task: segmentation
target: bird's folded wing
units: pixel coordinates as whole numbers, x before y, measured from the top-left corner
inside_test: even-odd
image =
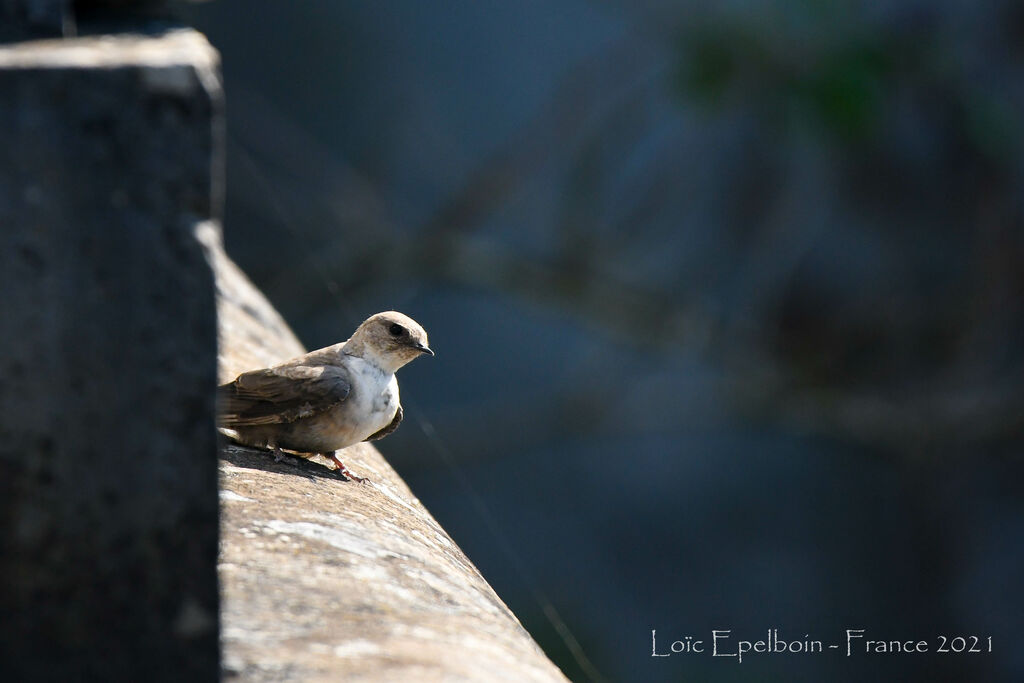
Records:
[[[404,412],[400,404],[397,408],[394,418],[388,425],[367,437],[364,441],[375,441],[384,438],[396,430],[402,421],[403,419]]]
[[[343,402],[351,392],[351,384],[345,368],[332,365],[287,365],[243,373],[233,382],[220,386],[218,390],[218,415],[220,424],[225,427],[250,426],[291,422],[323,412]]]

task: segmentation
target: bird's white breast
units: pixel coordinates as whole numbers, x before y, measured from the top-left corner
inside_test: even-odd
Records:
[[[382,370],[374,364],[357,357],[351,357],[350,366],[353,385],[349,400],[354,402],[355,414],[360,416],[358,431],[363,433],[357,436],[360,441],[389,425],[394,418],[399,402],[399,391],[396,376]]]

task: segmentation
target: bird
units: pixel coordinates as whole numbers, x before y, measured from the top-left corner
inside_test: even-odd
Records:
[[[357,443],[381,439],[395,431],[403,419],[396,371],[416,358],[425,355],[433,356],[425,330],[414,319],[395,311],[385,311],[368,317],[346,341],[319,349],[270,367],[243,372],[235,380],[217,387],[218,425],[235,441],[246,446],[271,449],[279,457],[283,448],[305,457],[319,454],[335,462],[341,475],[360,483],[367,480],[351,473],[338,457],[337,451]]]

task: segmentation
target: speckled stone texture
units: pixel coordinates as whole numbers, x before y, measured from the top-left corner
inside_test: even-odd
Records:
[[[212,388],[216,380],[214,281],[194,228],[214,212],[219,174],[220,92],[216,51],[197,32],[176,31],[161,35],[38,41],[0,46],[0,570],[0,660],[5,680],[204,681],[219,677],[218,639],[216,446]]]

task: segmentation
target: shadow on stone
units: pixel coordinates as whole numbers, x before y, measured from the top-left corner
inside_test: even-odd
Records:
[[[347,478],[317,462],[289,455],[288,460],[276,461],[272,451],[242,446],[229,442],[224,442],[220,448],[220,458],[238,467],[257,470],[279,474],[301,477],[308,480],[325,479],[349,482]]]

